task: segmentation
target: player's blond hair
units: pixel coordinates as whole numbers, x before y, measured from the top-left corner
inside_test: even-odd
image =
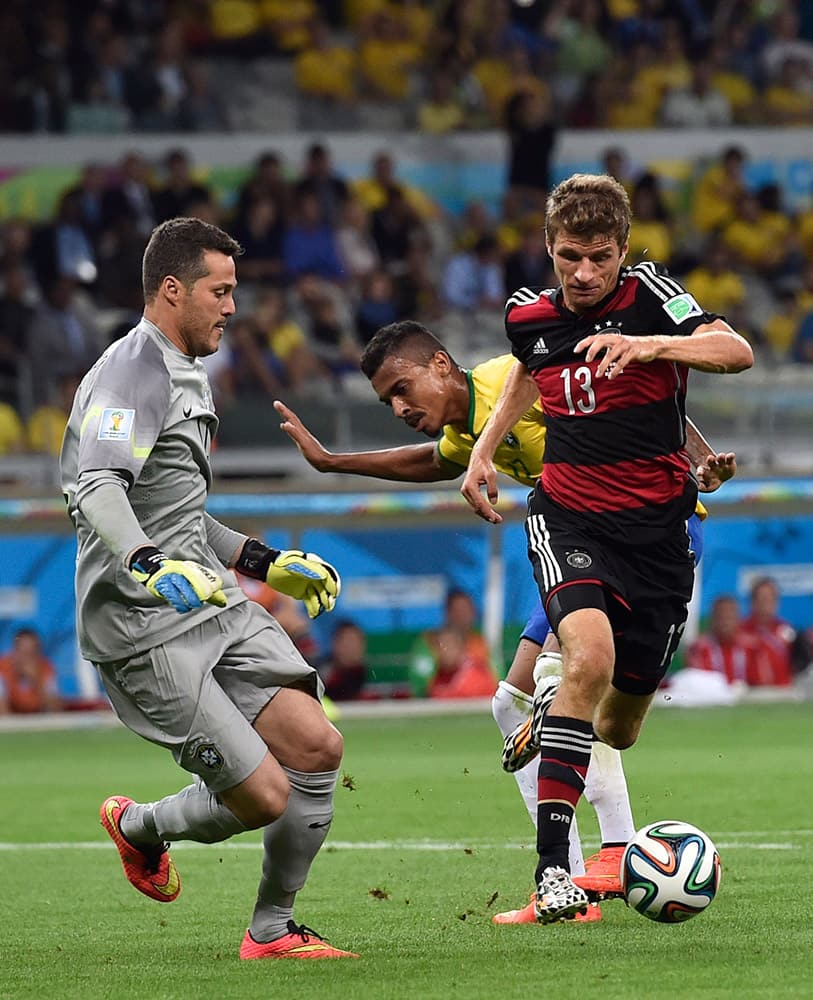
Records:
[[[574,174],[555,187],[547,200],[545,226],[547,240],[552,246],[557,235],[563,231],[578,237],[590,239],[604,235],[614,238],[622,249],[628,240],[632,213],[629,198],[622,184],[608,174]]]

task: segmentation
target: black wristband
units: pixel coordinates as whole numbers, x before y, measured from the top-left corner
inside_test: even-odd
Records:
[[[235,565],[237,571],[248,577],[265,581],[269,567],[279,554],[279,550],[274,549],[267,546],[256,538],[248,538],[244,544],[240,555]]]
[[[168,558],[166,554],[153,545],[146,545],[136,550],[129,559],[128,567],[131,572],[135,570],[148,576],[150,576],[157,571]]]

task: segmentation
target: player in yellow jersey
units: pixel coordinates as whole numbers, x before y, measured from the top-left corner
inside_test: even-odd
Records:
[[[499,397],[504,381],[516,360],[509,354],[494,357],[469,370],[458,365],[440,341],[427,329],[415,321],[401,321],[380,329],[362,353],[361,367],[381,401],[414,430],[440,440],[365,452],[333,453],[324,448],[289,407],[276,400],[282,430],[293,440],[308,463],[318,471],[361,475],[400,482],[433,482],[458,478],[466,470],[471,452]],[[504,762],[513,771],[532,822],[536,822],[537,784],[536,752],[526,739],[517,753],[517,731],[529,728],[535,690],[538,698],[551,698],[558,680],[559,652],[540,601],[526,625],[505,680],[500,681],[492,702],[493,715],[505,741]],[[597,742],[587,776],[585,795],[595,810],[600,825],[602,847],[585,869],[575,821],[570,838],[571,871],[597,896],[618,894],[621,852],[635,831],[620,752]],[[494,467],[517,482],[532,488],[541,470],[545,436],[544,416],[538,398],[496,449]],[[710,493],[735,473],[736,466],[733,453],[715,454],[694,426],[688,425],[687,447],[702,490]],[[517,923],[535,921],[531,906],[494,917],[497,922]],[[693,517],[693,539],[698,550],[701,540],[698,517]],[[601,911],[591,906],[587,917],[598,920]]]

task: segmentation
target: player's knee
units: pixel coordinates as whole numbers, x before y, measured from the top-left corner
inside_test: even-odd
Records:
[[[286,779],[285,783],[276,781],[253,789],[250,801],[241,803],[239,819],[245,824],[248,829],[256,829],[266,826],[279,818],[284,812],[288,802],[290,787]]]
[[[327,771],[336,770],[339,766],[341,762],[343,754],[343,738],[341,734],[334,726],[330,725],[324,741],[321,746],[321,762],[320,771]]]
[[[325,719],[325,723],[304,734],[299,748],[300,758],[297,769],[307,772],[314,773],[336,770],[340,765],[343,753],[343,737],[333,725]]]
[[[587,696],[595,705],[606,691],[612,677],[613,665],[612,655],[601,651],[586,650],[577,652],[567,658],[564,664],[564,676],[567,682],[568,686],[576,688]]]
[[[625,750],[634,745],[637,740],[641,727],[641,721],[609,719],[600,717],[594,720],[594,729],[597,737],[609,746],[617,750]]]

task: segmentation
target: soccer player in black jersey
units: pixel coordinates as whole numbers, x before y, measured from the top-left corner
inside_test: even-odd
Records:
[[[535,740],[541,745],[538,790],[536,918],[542,924],[571,917],[587,908],[587,893],[572,881],[567,865],[568,831],[583,787],[594,737],[622,750],[632,745],[683,632],[692,591],[694,559],[685,525],[696,503],[697,486],[685,448],[685,397],[689,369],[720,373],[745,371],[754,362],[750,346],[719,316],[706,312],[659,263],[650,262],[624,267],[631,216],[627,193],[610,176],[575,174],[557,186],[548,200],[545,223],[547,247],[561,286],[550,290],[520,289],[507,300],[506,329],[516,360],[489,421],[473,451],[461,491],[480,517],[498,523],[496,474],[491,456],[510,428],[539,395],[546,415],[547,431],[542,474],[529,498],[526,526],[530,558],[545,610],[563,650],[563,679],[552,705],[535,713]]]

